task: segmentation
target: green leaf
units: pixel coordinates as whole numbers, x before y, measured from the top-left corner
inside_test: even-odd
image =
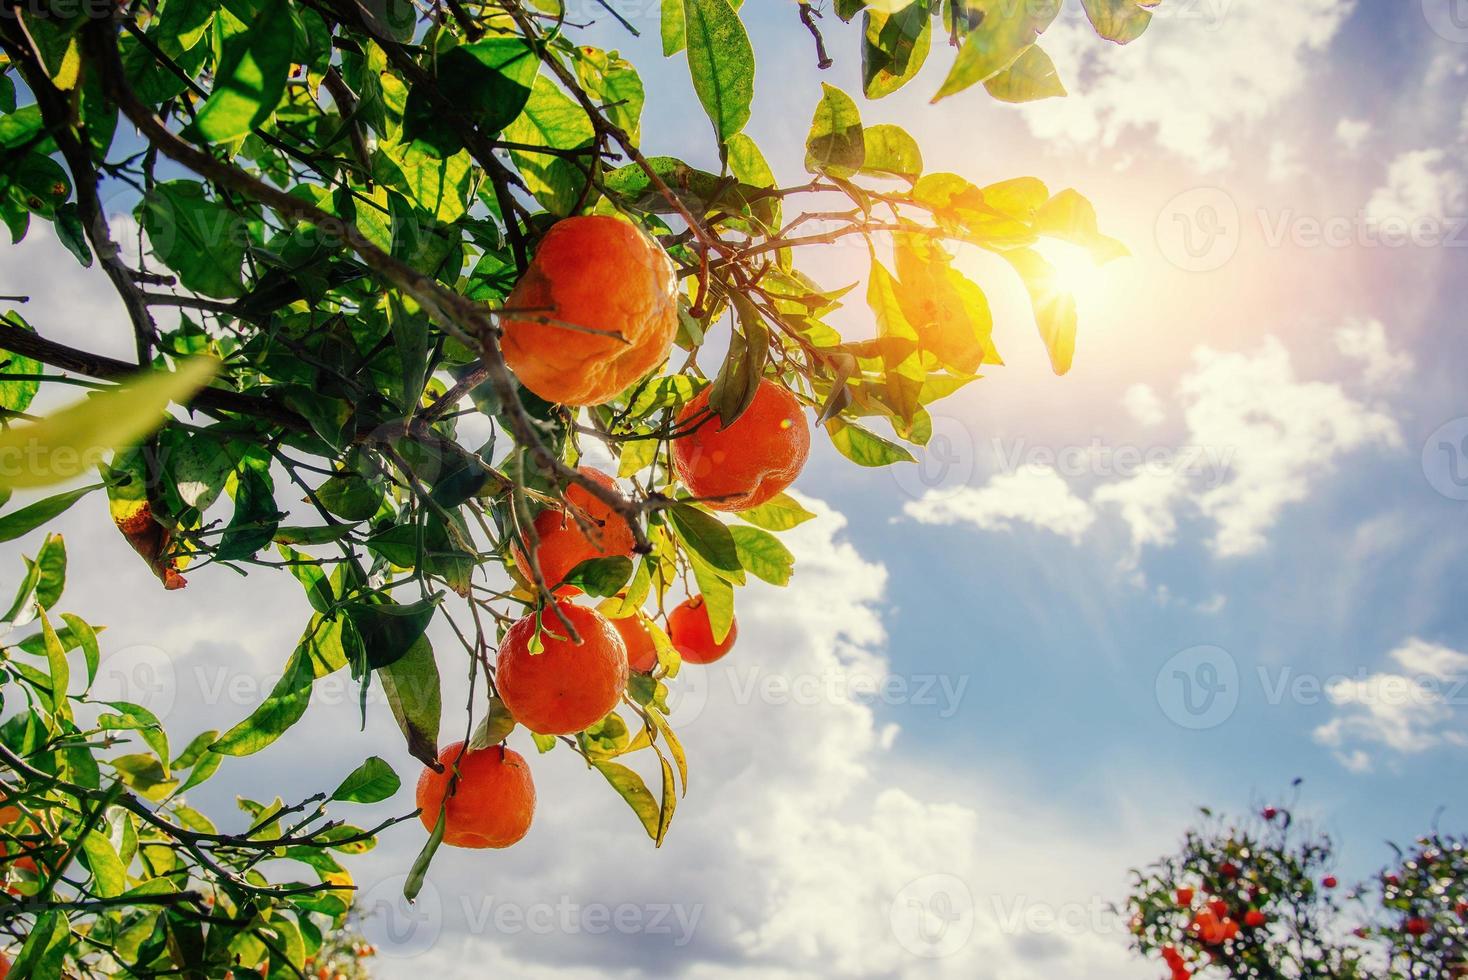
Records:
[[[640,141],[641,114],[645,100],[644,85],[635,67],[616,52],[608,52],[584,45],[579,50],[576,62],[577,77],[585,91],[604,106],[608,119],[627,133],[635,144]]]
[[[287,663],[282,676],[266,699],[249,717],[232,728],[221,738],[210,746],[210,751],[233,756],[250,755],[270,745],[303,716],[310,701],[314,674],[310,658],[304,654],[304,647],[298,647]]]
[[[683,0],[661,0],[661,14],[660,27],[663,56],[669,57],[684,49],[686,42],[686,31]]]
[[[787,586],[793,572],[794,556],[781,542],[770,533],[756,527],[733,526],[729,529],[734,540],[742,566],[764,581],[777,586]]]
[[[64,960],[70,947],[71,929],[67,916],[62,911],[46,911],[37,916],[23,945],[10,967],[8,975],[9,980],[27,980],[32,977],[41,980],[54,980],[61,977]]]
[[[679,539],[688,550],[702,560],[711,568],[738,581],[742,581],[743,572],[730,528],[708,512],[688,504],[677,504],[664,511]]]
[[[501,698],[492,697],[486,715],[475,729],[469,743],[469,750],[479,750],[503,743],[516,727],[516,721]]]
[[[49,609],[54,607],[63,590],[66,576],[67,560],[64,542],[61,535],[53,533],[46,538],[36,560],[39,573],[36,591],[36,601],[42,608]]]
[[[234,465],[234,461],[219,439],[208,433],[190,433],[174,446],[168,456],[167,464],[180,497],[185,504],[197,508],[201,514],[208,509],[224,489],[228,476]],[[168,432],[175,432],[171,426]]]
[[[865,142],[859,109],[851,98],[839,89],[823,83],[823,96],[816,109],[806,143],[805,168],[812,173],[823,173],[834,177],[849,178],[862,168],[865,157]]]
[[[683,6],[686,27],[687,57],[694,88],[721,143],[741,131],[750,117],[755,69],[754,53],[740,16],[727,0],[684,0]]]
[[[39,389],[41,383],[37,380],[0,379],[0,408],[21,412],[26,411]],[[40,362],[28,357],[0,350],[0,363],[5,374],[43,374],[43,366]],[[31,333],[36,332],[16,311],[9,311],[0,319],[9,325]]]
[[[724,426],[731,425],[750,405],[756,396],[770,349],[769,334],[762,315],[746,295],[736,292],[730,295],[743,330],[733,335],[725,360],[710,388],[709,406],[715,411]]]
[[[367,520],[374,516],[382,505],[383,495],[382,488],[357,474],[331,476],[318,487],[316,493],[323,506],[332,514],[345,520],[354,522]]]
[[[425,634],[417,640],[402,657],[377,672],[392,712],[405,737],[410,754],[425,764],[435,764],[438,753],[437,741],[440,729],[441,713],[440,677],[429,639]]]
[[[1068,95],[1060,80],[1052,59],[1037,45],[1032,45],[1007,69],[984,82],[985,86],[990,95],[1001,101],[1012,103],[1023,103]]]
[[[177,780],[172,778],[158,759],[149,753],[136,753],[115,758],[108,761],[124,784],[148,799],[160,802],[172,793],[177,786]]]
[[[239,469],[234,513],[219,542],[216,552],[216,559],[226,561],[250,558],[271,542],[282,514],[276,505],[272,481],[267,470],[248,465]]]
[[[71,718],[71,712],[67,697],[70,681],[70,672],[65,650],[57,637],[44,608],[39,614],[52,689],[53,713],[62,718]]]
[[[745,521],[758,527],[773,531],[785,531],[814,518],[815,514],[809,511],[787,493],[783,492],[758,507],[739,512],[735,515]]]
[[[222,204],[205,198],[203,184],[188,180],[174,180],[156,184],[138,205],[137,214],[155,255],[179,276],[180,281],[186,288],[217,298],[232,298],[242,295],[241,267],[248,235],[243,218]]]
[[[170,760],[169,740],[160,720],[145,707],[129,702],[106,702],[122,714],[106,712],[100,714],[97,721],[98,727],[110,731],[137,731],[158,759],[166,776],[169,770]]]
[[[1121,44],[1127,44],[1141,36],[1150,24],[1153,15],[1148,8],[1157,6],[1159,0],[1082,0],[1082,4],[1097,34],[1103,38]]]
[[[408,605],[390,601],[371,602],[359,601],[344,603],[343,608],[361,639],[367,663],[374,668],[382,668],[405,656],[423,635],[438,608],[436,599],[424,599]]]
[[[1036,324],[1049,355],[1053,371],[1058,375],[1064,375],[1071,367],[1076,341],[1077,313],[1074,297],[1060,286],[1055,268],[1037,253],[1030,249],[1015,249],[1000,253],[1019,273],[1031,298]]]
[[[734,615],[734,596],[732,582],[696,556],[690,559],[698,589],[708,613],[712,634],[716,642],[722,642],[732,627]]]
[[[896,462],[915,462],[914,457],[904,448],[854,423],[838,418],[826,421],[826,427],[836,448],[846,457],[861,466],[872,467],[886,466]]]
[[[350,534],[354,528],[349,523],[317,526],[282,526],[277,529],[273,539],[274,543],[292,546],[311,546],[335,542]]]
[[[68,627],[63,630],[61,638],[64,646],[69,650],[76,646],[81,647],[87,668],[87,684],[89,688],[95,679],[100,661],[100,653],[95,630],[78,616],[68,613],[62,613],[61,617]]]
[[[83,838],[82,845],[94,882],[93,886],[98,898],[111,898],[123,894],[127,889],[127,878],[126,871],[116,851],[106,836],[93,830],[87,832]]]
[[[609,597],[617,594],[633,575],[633,564],[631,559],[624,556],[608,556],[588,559],[577,564],[563,579],[563,584],[576,586],[589,595],[600,597]]]
[[[48,497],[0,517],[0,542],[13,540],[43,525],[67,510],[78,500],[105,485],[99,483],[90,486]]]
[[[1050,24],[1058,13],[1060,5],[1056,0],[1042,0],[1038,3],[1016,3],[1009,0],[973,0],[972,6],[983,11],[982,20],[967,36],[934,102],[995,76],[1012,65]]]
[[[910,3],[890,13],[869,9],[865,16],[862,52],[863,93],[870,99],[878,99],[895,92],[917,75],[925,62],[931,48],[932,20],[924,3]]]
[[[455,108],[476,122],[481,132],[489,134],[497,133],[512,122],[526,106],[539,68],[539,60],[519,37],[492,36],[452,48],[436,59],[435,70],[437,89],[451,96]],[[403,134],[405,142],[417,141],[440,156],[451,156],[464,148],[460,121],[442,112],[437,102],[429,94],[429,86],[415,86],[410,89],[403,115]]]
[[[401,779],[388,763],[379,757],[372,756],[345,778],[331,795],[333,801],[369,804],[383,801],[397,793],[401,786]]]
[[[915,139],[899,126],[888,124],[881,124],[863,129],[864,155],[861,171],[869,174],[898,177],[914,182],[922,175],[923,163],[920,149]]]
[[[508,141],[565,150],[594,146],[595,132],[584,110],[566,95],[546,75],[536,76],[530,97],[522,113],[503,132]],[[595,157],[588,155],[578,165],[560,156],[512,149],[511,156],[527,188],[546,209],[559,216],[569,215],[583,194],[587,179],[583,167],[590,167]]]
[[[68,480],[96,466],[108,452],[131,445],[159,427],[164,422],[164,412],[170,402],[185,402],[216,375],[221,363],[213,357],[200,356],[183,361],[176,372],[149,371],[33,423],[13,426],[0,434],[0,485],[17,488],[46,486]]]
[[[294,15],[287,0],[264,0],[248,29],[227,38],[209,98],[200,109],[194,127],[207,142],[226,142],[243,136],[269,119],[282,98],[291,68],[294,38],[290,23]]]
[[[412,865],[404,885],[404,897],[410,902],[415,900],[421,889],[431,862],[443,839],[446,823],[446,807],[441,807],[433,830]]]
[[[661,827],[661,806],[648,789],[642,777],[630,768],[614,762],[597,760],[592,763],[631,808],[652,840],[659,841]]]

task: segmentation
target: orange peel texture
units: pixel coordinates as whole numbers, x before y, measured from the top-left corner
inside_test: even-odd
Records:
[[[548,401],[575,406],[602,405],[665,361],[677,329],[677,283],[672,263],[658,243],[631,224],[610,216],[593,215],[563,219],[546,232],[526,272],[506,300],[505,309],[522,313],[521,319],[508,312],[501,320],[502,348],[506,361],[526,388]]]

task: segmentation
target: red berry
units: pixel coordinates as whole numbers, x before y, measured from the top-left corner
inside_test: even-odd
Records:
[[[1262,812],[1263,819],[1270,821],[1274,820],[1278,814],[1278,810],[1271,806],[1265,808]]]
[[[1333,889],[1337,887],[1338,881],[1336,877],[1332,875],[1327,875],[1322,880],[1322,885],[1328,889]]]

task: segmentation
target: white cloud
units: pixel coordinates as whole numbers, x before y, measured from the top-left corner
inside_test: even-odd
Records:
[[[1370,121],[1366,120],[1349,118],[1339,119],[1335,131],[1335,136],[1338,142],[1349,152],[1353,154],[1359,151],[1366,140],[1372,133],[1373,127]]]
[[[1305,173],[1305,166],[1301,160],[1296,146],[1277,139],[1270,145],[1268,157],[1268,179],[1273,182],[1280,183],[1288,181]]]
[[[1175,543],[1178,522],[1176,512],[1178,500],[1187,493],[1188,485],[1186,475],[1174,469],[1144,469],[1130,478],[1100,485],[1092,495],[1092,502],[1098,506],[1115,505],[1130,532],[1133,548],[1128,564],[1135,564],[1143,547],[1166,547]]]
[[[1195,354],[1195,368],[1179,385],[1191,444],[1232,451],[1232,479],[1193,497],[1199,511],[1217,525],[1211,544],[1214,554],[1223,557],[1254,553],[1266,545],[1266,534],[1286,506],[1308,499],[1312,483],[1326,474],[1341,455],[1369,445],[1398,445],[1401,437],[1394,419],[1351,398],[1338,384],[1297,380],[1288,351],[1278,339],[1269,336],[1256,353],[1220,353],[1205,348]]]
[[[1160,147],[1193,161],[1202,170],[1217,170],[1231,163],[1231,148],[1238,129],[1266,119],[1305,84],[1311,59],[1327,47],[1355,5],[1337,0],[1294,0],[1289,4],[1208,1],[1160,7],[1148,33],[1141,41],[1120,48],[1098,40],[1082,16],[1065,17],[1045,35],[1044,44],[1068,78],[1081,78],[1069,98],[1027,107],[1026,118],[1037,137],[1069,140],[1080,146],[1099,143],[1114,147],[1129,130],[1151,131]]]
[[[1031,465],[995,476],[985,486],[945,495],[932,494],[905,507],[907,516],[929,524],[969,523],[984,531],[1008,530],[1016,523],[1033,524],[1079,543],[1102,510],[1114,507],[1129,530],[1133,550],[1121,564],[1134,569],[1144,548],[1175,545],[1184,512],[1195,513],[1214,525],[1209,547],[1218,558],[1245,555],[1261,550],[1286,507],[1306,500],[1314,487],[1344,455],[1370,446],[1395,447],[1402,441],[1396,421],[1383,410],[1353,398],[1340,383],[1299,380],[1288,351],[1277,338],[1267,337],[1256,351],[1228,353],[1201,348],[1194,353],[1194,367],[1176,386],[1186,431],[1181,448],[1157,455],[1141,454],[1139,464],[1119,473],[1115,467],[1099,475],[1111,477],[1095,487],[1088,501],[1078,495],[1055,468]],[[1374,322],[1346,324],[1336,337],[1345,353],[1363,362],[1368,380],[1377,382],[1402,373],[1411,359],[1389,348],[1382,327]],[[1122,400],[1134,417],[1143,424],[1166,416],[1153,390],[1135,385]]]
[[[1011,530],[1015,523],[1029,524],[1077,542],[1094,521],[1095,514],[1087,503],[1073,493],[1064,479],[1051,466],[1027,465],[1012,472],[997,474],[983,487],[965,489],[957,493],[931,494],[906,505],[903,512],[921,523],[930,524],[969,523],[983,530]]]
[[[1143,383],[1135,383],[1128,387],[1123,395],[1123,405],[1131,417],[1141,425],[1149,427],[1159,425],[1165,420],[1166,414],[1161,399],[1153,388]]]
[[[1453,218],[1464,203],[1465,184],[1462,172],[1454,157],[1442,149],[1433,148],[1400,153],[1389,165],[1385,184],[1373,192],[1365,207],[1365,219],[1371,227],[1389,227],[1406,231],[1415,222]]]
[[[1335,339],[1338,350],[1344,355],[1362,364],[1364,380],[1371,386],[1389,386],[1399,383],[1410,373],[1414,365],[1413,357],[1405,350],[1393,350],[1389,345],[1384,325],[1377,319],[1349,321],[1336,330]]]
[[[1457,722],[1457,693],[1468,674],[1468,654],[1412,637],[1388,655],[1400,670],[1377,672],[1358,679],[1342,678],[1331,683],[1325,690],[1338,715],[1314,730],[1315,741],[1334,749],[1339,762],[1352,771],[1365,772],[1373,767],[1373,758],[1363,745],[1387,750],[1398,756],[1419,754],[1443,745],[1468,746],[1468,736]]]

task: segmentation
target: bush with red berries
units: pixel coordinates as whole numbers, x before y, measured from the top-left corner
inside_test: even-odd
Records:
[[[1344,889],[1333,872],[1334,846],[1329,836],[1298,823],[1287,807],[1270,805],[1244,820],[1227,820],[1204,808],[1202,824],[1187,831],[1178,852],[1134,872],[1129,902],[1133,948],[1148,961],[1161,960],[1172,980],[1333,978],[1339,980],[1439,980],[1468,976],[1468,841],[1435,834],[1396,854],[1391,866],[1362,884]]]

